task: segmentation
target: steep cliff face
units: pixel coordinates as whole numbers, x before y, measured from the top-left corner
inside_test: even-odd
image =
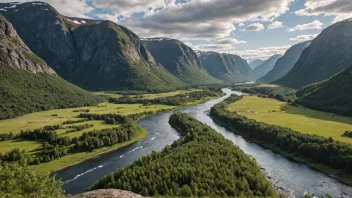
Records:
[[[275,56],[271,56],[270,58],[266,60],[261,64],[253,70],[254,73],[257,79],[261,78],[262,77],[268,73],[270,71],[271,71],[278,60],[278,59],[282,57],[281,55],[273,55]]]
[[[292,70],[287,75],[275,82],[275,83],[295,88],[301,88],[307,85],[327,79],[347,68],[352,64],[352,58],[351,54],[352,48],[352,19],[349,19],[336,23],[322,31],[320,35],[312,41],[311,45],[302,52],[302,54]]]
[[[37,55],[41,57],[62,77],[82,87],[90,89],[121,90],[130,89],[153,90],[166,90],[185,85],[182,81],[173,76],[157,63],[140,40],[138,36],[126,28],[109,21],[100,21],[68,17],[64,17],[48,4],[39,2],[31,2],[19,4],[4,3],[0,4],[0,12],[13,24],[24,41]]]
[[[148,39],[143,39],[148,49],[156,60],[159,63],[171,73],[177,77],[190,84],[212,84],[221,82],[208,74],[201,64],[195,52],[189,47],[183,43],[177,40],[165,38],[152,38]]]
[[[24,43],[18,35],[16,31],[13,27],[4,17],[0,15],[0,64],[3,66],[25,70],[32,73],[36,74],[43,73],[43,74],[56,75],[53,69],[46,65],[46,63],[35,55],[33,53]]]
[[[285,76],[294,66],[298,60],[302,53],[304,49],[306,49],[311,43],[311,41],[307,41],[295,45],[288,49],[284,55],[284,56],[277,60],[276,64],[275,65],[271,71],[270,71],[264,76],[257,81],[266,82],[272,82],[277,80]]]
[[[77,107],[80,106],[95,105],[103,99],[99,97],[91,94],[67,82],[58,76],[43,60],[38,57],[28,48],[17,34],[12,25],[0,14],[0,110],[0,120],[12,118],[33,112],[59,108]]]
[[[198,56],[201,63],[203,67],[207,70],[209,74],[218,79],[231,83],[242,82],[246,82],[255,80],[254,74],[246,61],[239,56],[230,54],[222,54],[214,52],[198,52]]]

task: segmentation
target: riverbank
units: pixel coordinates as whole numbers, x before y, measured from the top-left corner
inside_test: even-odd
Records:
[[[95,150],[91,152],[86,152],[71,154],[50,162],[31,166],[31,168],[39,174],[43,174],[54,173],[68,168],[76,165],[96,158],[124,148],[130,145],[140,141],[144,139],[147,135],[146,129],[142,129],[138,134],[129,141],[123,143],[117,144],[111,147],[107,147]],[[176,110],[203,103],[207,101],[215,99],[215,97],[207,97],[202,99],[184,104],[168,109],[169,110]],[[153,115],[157,114],[160,111],[153,111]],[[147,116],[144,116],[139,119],[145,118]]]
[[[342,172],[341,170],[335,169],[332,168],[322,164],[317,163],[313,163],[307,160],[292,153],[285,151],[274,145],[263,142],[265,141],[260,141],[245,134],[246,133],[241,133],[239,132],[227,123],[220,121],[216,116],[212,115],[210,115],[214,122],[225,128],[230,131],[265,148],[269,149],[275,152],[280,154],[290,160],[307,165],[307,166],[324,174],[330,177],[335,179],[340,182],[349,186],[352,186],[352,176]]]

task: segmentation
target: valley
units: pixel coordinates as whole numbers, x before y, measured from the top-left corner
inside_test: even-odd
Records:
[[[113,127],[119,127],[119,125],[112,125],[100,120],[86,120],[79,118],[82,113],[106,115],[111,114],[118,114],[124,116],[136,115],[140,114],[141,116],[154,114],[160,112],[178,109],[184,107],[201,103],[214,98],[214,95],[196,100],[188,100],[190,101],[179,105],[145,104],[115,104],[107,102],[100,103],[96,106],[90,106],[78,108],[60,109],[38,112],[25,115],[17,118],[5,120],[0,120],[0,137],[10,133],[16,136],[22,131],[31,131],[49,126],[59,126],[59,129],[53,131],[60,137],[75,138],[79,138],[84,134],[93,131],[100,131],[105,129],[109,129]],[[40,174],[44,174],[82,161],[101,154],[112,151],[136,142],[146,137],[147,134],[145,130],[139,130],[131,139],[131,140],[108,147],[97,149],[91,152],[83,152],[73,153],[47,163],[42,163],[38,165],[32,165],[31,168]],[[0,141],[0,150],[2,154],[6,154],[16,148],[22,150],[31,155],[35,156],[42,148],[43,141],[39,139],[38,141],[22,140],[19,137],[12,140]],[[125,93],[130,97],[134,97],[143,98],[147,100],[180,96],[184,97],[195,92],[201,93],[204,90],[196,89],[195,89],[154,94],[140,94],[136,95]],[[122,95],[114,93],[96,92],[95,95],[106,97],[120,98]],[[79,127],[84,129],[71,130]]]
[[[338,0],[320,1],[307,0],[237,1],[220,0],[206,1],[122,1],[102,0],[83,1],[79,0],[31,2],[26,0],[16,2],[0,1],[0,197],[64,198],[73,195],[84,198],[92,198],[88,194],[117,192],[150,197],[190,197],[301,198],[352,198],[352,55],[352,33],[351,2]],[[85,196],[78,194],[88,191]]]

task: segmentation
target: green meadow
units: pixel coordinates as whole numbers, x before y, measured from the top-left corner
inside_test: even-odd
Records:
[[[5,120],[0,120],[0,134],[12,132],[14,135],[21,131],[37,129],[52,125],[60,125],[62,128],[55,131],[61,136],[66,136],[72,138],[79,137],[84,133],[96,130],[100,130],[113,127],[103,121],[95,120],[63,125],[63,122],[70,120],[79,120],[78,115],[83,112],[89,110],[88,113],[95,114],[106,114],[111,113],[116,114],[127,115],[151,111],[156,112],[160,110],[170,110],[200,103],[212,99],[210,96],[197,101],[191,102],[177,106],[154,104],[150,105],[136,104],[115,104],[107,102],[102,103],[96,106],[91,106],[78,108],[58,109],[32,113],[17,118]],[[130,141],[114,145],[110,147],[106,147],[89,152],[83,152],[71,154],[50,162],[31,166],[31,167],[41,174],[47,173],[79,162],[84,160],[101,154],[107,152],[118,149],[125,146],[143,139],[148,133],[143,129],[136,134]],[[42,146],[42,142],[14,140],[0,142],[0,153],[4,154],[15,148],[18,148],[25,151],[30,154],[35,154]],[[154,94],[142,94],[141,97],[148,99],[171,96],[198,91],[196,88],[191,90],[183,90],[171,92]],[[72,132],[68,131],[71,130],[70,126],[77,126],[84,125],[86,124],[94,126],[78,131]],[[97,92],[93,94],[114,97],[119,97],[122,95],[102,92]]]
[[[244,96],[244,98],[228,106],[229,111],[235,112],[252,119],[272,125],[287,127],[302,133],[313,134],[329,138],[330,136],[335,140],[352,144],[352,138],[342,136],[344,132],[352,130],[352,118],[335,115],[334,114],[317,111],[302,107],[296,107],[283,102],[278,101],[274,99],[262,98],[255,96]]]

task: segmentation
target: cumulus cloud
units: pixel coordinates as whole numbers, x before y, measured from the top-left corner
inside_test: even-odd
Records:
[[[134,13],[146,12],[146,11],[150,10],[154,10],[154,9],[163,7],[169,3],[162,0],[92,0],[92,4],[97,8],[109,9],[110,10],[119,16],[128,16]]]
[[[264,25],[260,23],[254,23],[249,25],[242,30],[246,31],[260,31],[264,29]]]
[[[276,54],[283,54],[292,46],[288,45],[283,45],[285,46],[264,47],[263,47],[255,49],[239,51],[231,51],[227,52],[230,53],[238,55],[248,60],[262,59],[263,60],[267,59],[272,56]]]
[[[293,38],[288,39],[291,41],[303,41],[312,40],[318,36],[318,34],[312,34],[308,35],[300,35],[294,38]]]
[[[294,13],[301,16],[316,16],[322,14],[326,16],[335,16],[334,22],[336,22],[351,17],[352,9],[352,5],[351,0],[305,0],[305,8],[297,11]]]
[[[296,31],[307,30],[318,29],[322,29],[323,23],[322,23],[318,20],[316,20],[310,23],[298,25],[292,28],[288,28],[287,31],[291,32]]]
[[[87,1],[89,0],[42,0],[40,1],[45,2],[49,4],[59,11],[59,13],[65,15],[65,16],[80,17],[85,18],[89,12],[93,11],[94,9],[93,7],[89,6],[88,7]],[[34,0],[16,0],[16,2],[31,2]],[[0,2],[15,2],[12,0],[3,0]]]
[[[274,22],[268,25],[268,29],[275,29],[283,27],[283,22],[275,21]]]
[[[238,26],[240,27],[244,27],[246,25],[243,23],[239,23]]]
[[[122,23],[143,37],[150,37],[156,33],[163,34],[166,36],[176,37],[201,38],[206,39],[223,38],[229,36],[231,32],[235,30],[234,23],[239,23],[252,20],[270,21],[275,18],[288,11],[289,0],[272,0],[268,1],[248,0],[234,0],[230,1],[226,0],[194,0],[181,4],[170,3],[162,9],[148,11],[145,15],[138,20],[128,19],[121,21]]]
[[[217,44],[229,44],[234,45],[247,43],[247,41],[240,41],[236,39],[232,38],[224,38],[226,39],[222,39],[218,40]]]
[[[117,23],[118,21],[118,15],[116,14],[110,15],[112,14],[97,14],[99,15],[95,15],[100,19],[105,20],[109,20]]]

